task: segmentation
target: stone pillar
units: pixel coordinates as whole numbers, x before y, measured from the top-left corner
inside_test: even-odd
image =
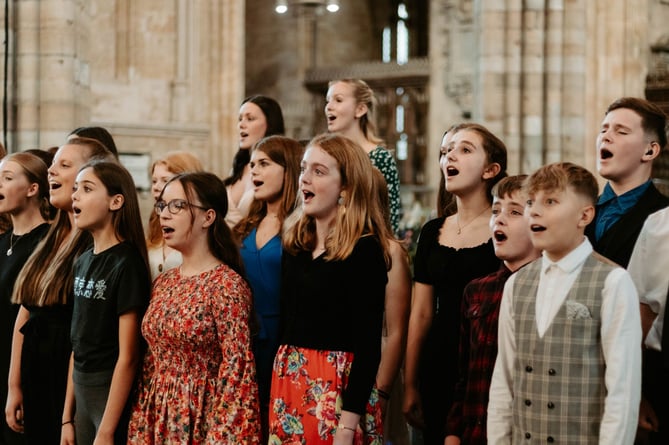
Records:
[[[16,73],[10,93],[16,112],[15,126],[11,146],[14,151],[32,148],[46,148],[63,142],[65,133],[72,129],[72,125],[78,117],[89,113],[88,102],[90,87],[89,67],[86,57],[88,35],[85,0],[27,0],[12,3],[15,31],[15,52],[10,59]]]
[[[211,104],[211,144],[209,148],[212,170],[224,177],[228,176],[232,162],[233,157],[238,145],[238,136],[237,125],[239,106],[244,96],[245,84],[245,38],[245,0],[227,0],[223,2],[216,0],[210,0],[210,7],[212,22],[212,32],[216,38],[211,46],[210,51]]]
[[[646,24],[648,20],[648,1],[618,0],[475,0],[475,34],[478,38],[474,117],[502,137],[509,149],[509,173],[530,173],[539,166],[561,160],[582,164],[594,171],[596,160],[594,146],[597,131],[605,108],[614,99],[623,95],[643,96],[649,46]]]

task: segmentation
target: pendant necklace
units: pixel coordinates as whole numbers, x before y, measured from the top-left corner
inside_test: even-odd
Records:
[[[458,229],[456,234],[460,235],[463,229],[482,215],[490,206],[486,206],[479,214],[462,226],[460,225],[459,214],[456,213],[456,222]]]
[[[6,252],[6,256],[11,256],[13,253],[13,248],[15,245],[24,235],[18,235],[14,241],[14,236],[13,231],[10,236],[10,246],[8,250]]]
[[[158,269],[159,273],[162,273],[164,268],[163,266],[166,261],[165,246],[164,241],[161,247],[162,261],[163,262],[158,265]]]

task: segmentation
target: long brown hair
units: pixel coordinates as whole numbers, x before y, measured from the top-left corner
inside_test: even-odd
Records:
[[[284,168],[281,204],[277,215],[278,219],[282,224],[285,219],[295,208],[299,185],[300,165],[304,148],[298,141],[288,137],[275,135],[263,139],[254,146],[253,151],[260,151],[268,155],[270,159]],[[243,240],[252,230],[258,226],[267,213],[267,202],[254,199],[250,206],[248,215],[234,226],[233,231],[239,240]]]
[[[227,265],[240,275],[245,278],[245,272],[237,241],[224,219],[228,209],[227,194],[222,180],[213,173],[205,172],[187,172],[171,178],[167,183],[178,182],[182,185],[188,202],[199,201],[201,207],[214,210],[216,214],[215,221],[208,227],[208,247],[212,254],[218,259]],[[190,207],[191,219],[193,222],[195,218],[194,210]]]
[[[449,133],[455,133],[466,130],[473,131],[481,137],[482,141],[482,147],[486,154],[488,164],[496,163],[500,165],[500,171],[493,177],[486,180],[486,196],[489,203],[492,203],[492,189],[498,181],[507,176],[507,151],[505,143],[484,126],[476,123],[471,123],[465,122],[453,126],[444,133],[444,136]],[[440,183],[438,191],[437,204],[438,216],[448,216],[457,213],[457,208],[455,196],[446,190],[443,171],[441,171]]]
[[[143,235],[143,230],[141,222],[141,217],[135,183],[130,173],[121,165],[116,162],[93,160],[80,167],[80,172],[87,168],[92,169],[94,174],[106,188],[109,197],[119,194],[124,197],[124,202],[121,208],[112,212],[112,224],[117,239],[128,242],[137,248],[146,266],[148,274],[149,268],[147,250]]]

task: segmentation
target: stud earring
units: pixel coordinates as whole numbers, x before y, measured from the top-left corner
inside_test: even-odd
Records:
[[[338,205],[343,206],[344,204],[344,198],[343,196],[339,196],[338,201],[337,200]]]

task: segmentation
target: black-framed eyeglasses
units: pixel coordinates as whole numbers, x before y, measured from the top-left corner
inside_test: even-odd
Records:
[[[207,210],[207,208],[190,203],[183,199],[173,199],[172,201],[166,202],[162,200],[155,203],[154,208],[155,212],[159,215],[162,213],[163,209],[167,208],[170,214],[177,214],[187,207],[193,207],[198,208],[203,210]]]

